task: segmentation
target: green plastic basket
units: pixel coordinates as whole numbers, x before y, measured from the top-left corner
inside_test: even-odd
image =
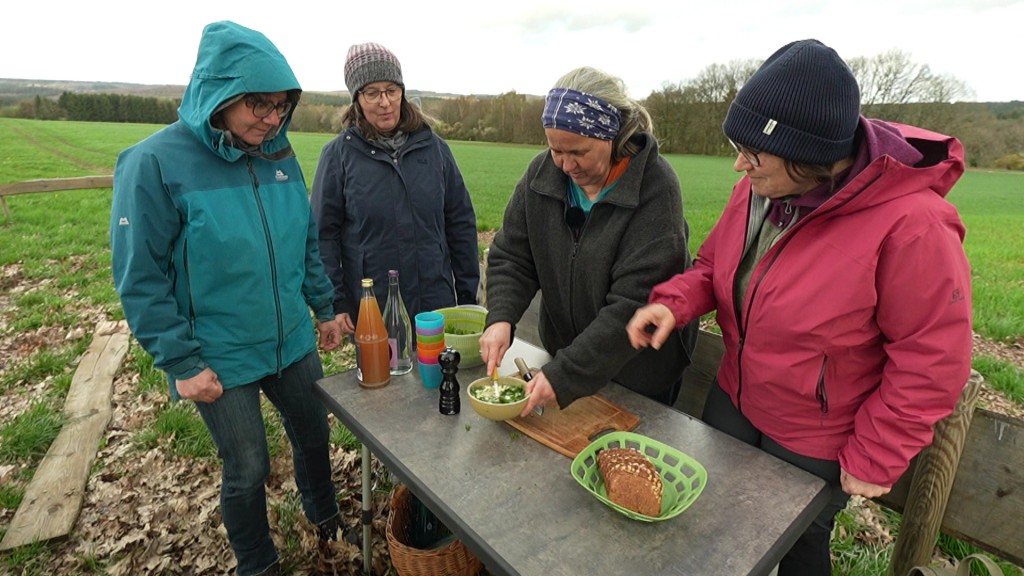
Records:
[[[445,343],[459,351],[460,355],[460,368],[473,368],[483,364],[480,352],[479,340],[481,336],[485,325],[487,310],[481,306],[471,305],[454,306],[435,310],[444,316],[445,333],[444,337]],[[464,333],[462,334],[452,334],[447,332],[454,329]]]
[[[707,470],[695,459],[667,445],[642,435],[630,432],[612,432],[595,440],[576,456],[571,465],[572,474],[578,483],[590,492],[599,500],[610,507],[635,520],[651,522],[666,520],[675,517],[688,508],[702,492],[707,482]],[[638,450],[654,464],[662,480],[663,490],[661,514],[657,517],[643,515],[615,504],[608,499],[597,461],[598,452],[607,448],[633,448]]]

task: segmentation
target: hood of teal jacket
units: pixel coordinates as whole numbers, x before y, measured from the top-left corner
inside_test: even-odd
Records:
[[[207,25],[202,34],[195,66],[178,111],[181,121],[187,125],[198,138],[216,154],[232,162],[242,157],[245,152],[229,145],[230,135],[210,124],[210,119],[223,103],[248,93],[267,93],[302,89],[285,58],[272,42],[261,33],[229,21],[220,21]],[[266,155],[272,155],[290,146],[287,137],[287,130],[292,117],[290,113],[280,125],[276,133],[262,144],[261,152]]]

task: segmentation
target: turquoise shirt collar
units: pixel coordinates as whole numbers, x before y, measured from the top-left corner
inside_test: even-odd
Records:
[[[569,193],[574,204],[583,210],[584,214],[589,214],[594,204],[601,201],[616,185],[618,180],[603,188],[595,200],[592,202],[580,186],[579,186],[570,178],[568,183],[569,187]]]

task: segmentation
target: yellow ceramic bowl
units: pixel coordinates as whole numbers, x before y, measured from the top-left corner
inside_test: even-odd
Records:
[[[488,402],[478,399],[474,394],[474,390],[481,387],[492,387],[492,381],[490,377],[485,377],[474,381],[467,387],[467,392],[470,403],[475,411],[485,418],[496,421],[503,421],[519,416],[527,403],[529,396],[512,403],[498,403]],[[519,378],[508,376],[499,376],[498,381],[499,386],[511,386],[515,385],[522,386],[525,391],[526,382]]]

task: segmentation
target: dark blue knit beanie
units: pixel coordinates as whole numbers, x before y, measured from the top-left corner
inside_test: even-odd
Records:
[[[854,139],[860,112],[860,95],[857,82],[848,66],[833,49],[816,40],[801,40],[785,45],[770,56],[742,87],[731,104],[723,126],[726,136],[735,143],[759,151],[764,151],[790,161],[812,164],[828,165],[855,154]]]

